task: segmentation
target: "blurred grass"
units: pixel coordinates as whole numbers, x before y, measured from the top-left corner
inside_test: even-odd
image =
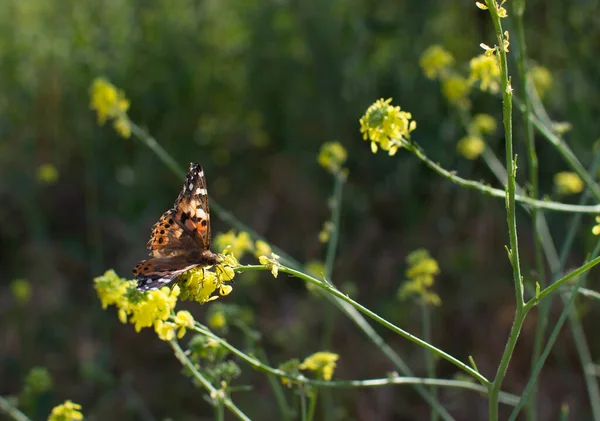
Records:
[[[439,87],[422,76],[417,57],[432,43],[442,43],[462,63],[479,52],[479,42],[492,42],[490,28],[471,1],[248,1],[3,0],[0,16],[0,282],[0,394],[17,394],[30,367],[46,366],[54,379],[53,400],[74,399],[92,419],[195,419],[209,411],[198,400],[199,391],[181,379],[170,349],[147,332],[136,335],[130,327],[119,325],[112,313],[102,311],[91,287],[91,278],[110,267],[125,275],[143,254],[150,227],[176,196],[180,183],[146,147],[118,137],[110,127],[99,128],[88,106],[88,86],[96,76],[106,76],[131,98],[130,118],[148,129],[184,168],[191,159],[204,165],[211,194],[248,225],[301,261],[325,259],[317,234],[330,213],[326,203],[334,188],[329,176],[317,166],[316,157],[322,142],[337,139],[348,149],[350,173],[343,197],[339,254],[333,273],[336,283],[354,285],[361,302],[396,323],[418,333],[419,309],[400,304],[393,295],[402,280],[407,251],[425,246],[440,263],[439,292],[444,304],[432,317],[434,342],[458,357],[473,355],[483,373],[495,366],[512,319],[510,273],[502,245],[506,243],[502,204],[461,191],[438,179],[408,155],[372,155],[358,133],[358,118],[375,99],[391,97],[419,122],[414,137],[433,158],[474,178],[494,179],[482,166],[463,163],[454,153],[456,141],[463,135],[460,122],[439,94]],[[567,141],[586,165],[599,131],[598,75],[599,5],[593,2],[527,2],[526,31],[530,56],[551,70],[555,81],[545,103],[554,119],[574,124]],[[275,363],[317,351],[326,303],[294,283],[261,276],[253,283],[246,276],[226,300],[253,307],[270,358]],[[564,401],[575,418],[589,414],[573,346],[566,338],[557,347],[540,381],[540,415],[555,413]],[[409,389],[390,388],[373,391],[332,391],[343,419],[425,419],[428,409]],[[392,368],[386,360],[368,357],[375,352],[349,322],[337,317],[331,346],[342,353],[337,375],[342,378],[380,376]],[[240,392],[235,401],[256,419],[271,419],[266,380],[247,371],[244,381],[255,384],[254,392]],[[533,329],[525,328],[505,384],[509,390],[522,388],[528,368]],[[566,167],[558,155],[539,140],[541,194],[552,193],[552,175]],[[442,391],[439,398],[453,403],[451,410],[460,419],[481,419],[470,397]],[[421,375],[427,371],[418,348],[382,333]],[[10,282],[20,277],[31,281],[31,301],[22,305],[11,295]],[[475,98],[474,109],[500,117],[498,100],[482,94]],[[521,226],[525,271],[534,266],[529,225]],[[52,163],[59,175],[54,185],[38,182],[38,167]],[[556,236],[562,235],[566,215],[547,214]],[[525,156],[521,124],[517,118],[515,145],[520,156]],[[578,237],[579,252],[592,244],[589,234]],[[440,375],[453,376],[453,367],[440,363]],[[586,320],[597,318],[597,309],[585,306]],[[213,232],[227,231],[229,227],[214,221]],[[600,343],[591,335],[590,346],[596,356]],[[199,319],[205,308],[189,307]]]

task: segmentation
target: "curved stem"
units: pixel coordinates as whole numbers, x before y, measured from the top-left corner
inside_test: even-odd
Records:
[[[4,397],[0,396],[0,410],[8,416],[12,417],[15,421],[32,421],[28,417],[17,408],[11,404],[9,400]]]
[[[280,266],[279,271],[283,273],[287,273],[321,288],[350,305],[368,317],[390,330],[402,336],[412,342],[431,351],[440,357],[450,362],[475,378],[483,384],[487,385],[489,382],[483,375],[456,358],[400,328],[358,303],[347,296],[335,288],[306,274],[284,266]],[[247,266],[241,266],[234,269],[238,272],[257,270],[269,270],[261,265],[249,265]]]
[[[490,186],[476,181],[468,180],[458,176],[453,172],[445,169],[438,164],[430,160],[416,143],[405,143],[404,148],[413,153],[431,169],[439,175],[462,187],[469,189],[473,189],[490,196],[498,198],[505,198],[507,193],[503,190],[494,188]],[[519,194],[515,194],[515,201],[528,205],[535,208],[551,210],[553,211],[596,214],[600,213],[600,205],[582,206],[584,205],[574,205],[551,201],[539,200],[535,199]]]
[[[221,404],[228,408],[238,419],[245,421],[251,421],[251,419],[244,414],[231,400],[227,395],[213,386],[198,370],[185,354],[175,339],[169,342],[175,354],[176,358],[180,361],[182,365],[189,369],[194,376],[209,393],[211,396],[218,395],[221,402],[215,404],[217,405]],[[218,407],[216,407],[217,413],[218,416]]]

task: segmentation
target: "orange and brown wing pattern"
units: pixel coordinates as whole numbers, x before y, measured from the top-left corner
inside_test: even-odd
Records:
[[[199,244],[190,233],[186,231],[177,220],[177,211],[174,209],[170,209],[162,215],[158,222],[152,228],[152,233],[146,247],[150,250],[150,255],[154,257],[169,257],[179,255],[185,253],[185,250],[198,248]]]
[[[202,168],[197,164],[191,163],[183,189],[175,203],[176,219],[184,229],[190,231],[191,234],[199,237],[201,246],[205,250],[209,250],[211,241],[210,230],[210,217],[206,182]]]

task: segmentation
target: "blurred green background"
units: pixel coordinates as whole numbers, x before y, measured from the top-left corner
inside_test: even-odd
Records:
[[[395,295],[404,278],[406,253],[424,246],[439,261],[442,273],[435,286],[444,304],[434,312],[434,344],[464,361],[472,354],[484,375],[493,376],[513,316],[512,280],[504,246],[507,242],[503,201],[464,191],[435,176],[408,153],[373,155],[359,133],[358,119],[375,99],[391,97],[419,123],[413,136],[433,160],[468,177],[498,184],[482,162],[469,163],[455,153],[455,144],[464,134],[456,115],[440,94],[438,84],[424,78],[417,58],[430,44],[441,44],[453,53],[460,67],[480,51],[479,42],[494,43],[489,17],[470,1],[188,0],[0,0],[0,395],[20,393],[27,372],[34,366],[46,366],[55,382],[53,388],[28,409],[33,420],[44,420],[52,406],[69,398],[81,404],[89,420],[212,420],[212,409],[200,397],[202,392],[183,376],[170,348],[150,331],[135,332],[131,325],[120,325],[114,309],[102,310],[91,279],[112,267],[124,277],[144,254],[151,226],[178,195],[180,182],[141,141],[120,138],[110,126],[99,127],[89,105],[89,87],[94,77],[103,76],[122,89],[131,101],[130,119],[147,129],[184,169],[192,159],[205,167],[210,195],[250,227],[302,262],[323,260],[325,251],[317,236],[327,218],[334,180],[315,161],[322,142],[338,139],[348,150],[349,179],[344,191],[340,245],[333,276],[358,301],[411,332],[421,335],[420,308],[411,302],[400,302]],[[555,81],[544,101],[552,118],[574,124],[567,140],[586,166],[591,159],[592,144],[600,131],[599,3],[593,0],[568,2],[527,1],[526,30],[531,59],[551,70]],[[272,364],[318,352],[330,303],[308,292],[297,279],[263,273],[253,278],[248,274],[237,277],[232,294],[222,301],[252,308]],[[564,330],[540,378],[539,418],[556,420],[561,404],[568,403],[573,419],[591,419],[580,365],[568,330]],[[409,386],[332,391],[339,420],[428,420],[429,408]],[[394,368],[351,322],[336,311],[331,351],[341,353],[336,379],[381,378]],[[267,380],[244,365],[244,374],[237,384],[253,384],[253,391],[237,392],[232,398],[255,420],[279,420]],[[536,313],[528,318],[503,389],[519,393],[527,380]],[[441,390],[440,400],[458,420],[483,420],[487,413],[486,401],[475,393]],[[552,174],[567,168],[546,141],[538,137],[542,194],[552,194]],[[426,375],[422,350],[387,331],[380,332],[421,377]],[[582,301],[577,309],[584,319],[592,356],[600,355],[597,331],[598,309]],[[520,237],[526,276],[532,275],[531,227],[526,213],[520,212]],[[473,110],[502,117],[499,100],[481,92],[473,97]],[[522,181],[526,175],[522,120],[517,113],[514,127]],[[592,241],[586,230],[578,239],[569,264],[581,262]],[[563,240],[566,214],[547,214],[557,245]],[[29,280],[31,297],[19,300],[9,286],[16,279]],[[437,376],[451,378],[457,373],[453,366],[440,361]],[[231,228],[213,215],[213,235]],[[199,321],[209,306],[187,306]],[[500,157],[504,150],[500,131],[493,142]],[[552,307],[553,320],[561,309]]]

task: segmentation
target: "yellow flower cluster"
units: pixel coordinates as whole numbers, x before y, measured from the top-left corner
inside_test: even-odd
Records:
[[[443,77],[447,73],[450,66],[453,65],[454,61],[452,54],[439,45],[432,45],[425,50],[422,54],[419,61],[421,67],[426,77],[430,79],[435,79],[439,77]]]
[[[58,170],[53,164],[47,163],[40,165],[37,169],[37,181],[43,184],[51,185],[56,183],[59,177]]]
[[[127,114],[130,104],[123,92],[103,78],[96,78],[91,85],[90,102],[90,108],[97,112],[98,124],[103,125],[109,119],[113,119],[113,126],[119,135],[125,138],[129,138],[131,134],[131,129],[129,120]]]
[[[542,66],[535,66],[530,69],[530,75],[531,79],[540,98],[543,98],[548,90],[552,87],[553,79],[551,72],[546,68]]]
[[[11,282],[10,287],[12,293],[16,300],[21,304],[25,304],[29,301],[31,294],[31,285],[29,281],[25,279],[16,279]]]
[[[471,91],[471,84],[467,79],[459,75],[450,75],[442,80],[442,93],[450,103],[458,105],[466,109],[469,104],[468,97]]]
[[[494,133],[497,128],[497,124],[495,119],[491,115],[482,113],[474,116],[473,120],[471,124],[470,128],[483,135],[488,134]]]
[[[410,140],[410,133],[416,129],[416,122],[412,120],[412,115],[407,112],[401,111],[399,106],[394,106],[390,105],[392,98],[385,100],[379,99],[367,109],[366,113],[360,120],[360,131],[363,135],[364,140],[370,141],[372,153],[376,153],[379,147],[388,152],[392,157],[404,143]]]
[[[484,53],[484,54],[478,56],[471,59],[469,64],[470,66],[470,74],[469,79],[470,83],[480,82],[480,90],[495,93],[500,91],[500,67],[497,55]]]
[[[472,135],[468,135],[459,140],[457,146],[457,150],[461,155],[470,160],[474,160],[483,152],[485,148],[485,144],[483,140],[480,136]]]
[[[398,292],[398,296],[401,300],[413,296],[419,296],[424,303],[437,306],[441,305],[441,299],[435,292],[431,291],[435,278],[440,272],[439,266],[436,260],[431,257],[427,250],[421,249],[409,253],[406,260],[409,266],[405,274],[409,280],[404,283],[400,288]]]
[[[497,1],[498,0],[493,0],[492,2],[496,8],[498,16],[501,18],[506,18],[507,16],[507,12],[503,5],[506,1],[507,0],[502,0],[502,1],[499,5]],[[480,2],[476,2],[476,6],[482,10],[488,10],[488,8],[485,4]]]
[[[332,379],[339,355],[331,352],[317,352],[308,357],[299,365],[299,369],[313,371],[319,379],[328,381]]]
[[[584,188],[584,184],[580,177],[576,173],[572,172],[560,172],[554,175],[554,179],[555,189],[559,195],[565,195],[576,194],[582,192]]]
[[[53,408],[51,413],[49,417],[48,416],[48,421],[75,421],[82,420],[83,416],[81,412],[81,405],[74,403],[68,399],[64,403]]]
[[[334,175],[338,174],[342,169],[342,167],[347,158],[347,151],[339,142],[336,141],[332,142],[325,142],[321,148],[317,160],[322,167]]]
[[[600,216],[596,216],[595,220],[596,220],[597,225],[595,225],[592,229],[592,233],[595,235],[600,235]]]
[[[276,277],[277,279],[279,267],[282,265],[279,263],[279,256],[272,252],[270,257],[263,255],[258,257],[259,263],[266,266],[271,272],[274,277],[275,279]]]
[[[223,233],[216,236],[214,241],[216,249],[225,249],[228,256],[234,257],[239,260],[246,254],[250,252],[253,253],[256,258],[266,255],[270,255],[272,251],[271,246],[263,240],[258,240],[254,243],[251,237],[247,232],[241,231],[236,234],[235,230],[231,230],[226,233]],[[235,260],[235,265],[238,265],[237,260]]]

